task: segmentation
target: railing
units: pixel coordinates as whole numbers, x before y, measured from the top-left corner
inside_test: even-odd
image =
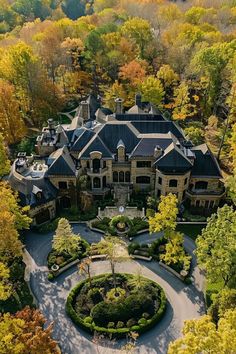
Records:
[[[220,196],[224,194],[225,192],[225,188],[222,189],[218,191],[209,190],[197,189],[188,190],[185,192],[191,195],[215,195]]]
[[[108,167],[104,167],[106,168],[100,168],[96,169],[92,168],[87,168],[86,171],[88,175],[100,175],[104,173],[108,170]]]

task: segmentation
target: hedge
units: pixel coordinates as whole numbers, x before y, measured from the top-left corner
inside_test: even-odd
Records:
[[[100,327],[94,324],[89,321],[83,320],[76,312],[73,307],[74,301],[76,297],[80,292],[82,288],[88,281],[88,279],[80,282],[76,287],[72,289],[67,299],[66,306],[66,311],[68,315],[74,323],[86,331],[92,334],[95,332],[98,332],[118,339],[121,338],[126,337],[127,334],[133,331],[137,332],[137,333],[141,334],[154,327],[162,318],[165,313],[166,309],[166,297],[164,292],[162,288],[156,283],[148,279],[149,282],[154,284],[159,288],[160,292],[160,304],[158,310],[152,317],[152,318],[147,320],[145,325],[141,324],[135,325],[129,328],[110,328]],[[103,274],[101,275],[95,276],[92,278],[98,280],[110,276],[110,274]],[[132,274],[122,273],[118,275],[125,276],[127,280]]]

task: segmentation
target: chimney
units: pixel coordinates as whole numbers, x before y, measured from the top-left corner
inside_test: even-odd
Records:
[[[163,152],[162,148],[158,145],[157,145],[154,150],[154,158],[156,158],[156,159],[160,157],[161,156]]]
[[[48,129],[50,133],[51,136],[55,134],[55,127],[53,119],[48,119],[47,123],[48,121]]]
[[[89,103],[87,101],[83,101],[80,103],[81,109],[81,117],[86,121],[90,118]]]
[[[123,114],[123,99],[121,98],[116,98],[115,101],[115,107],[116,105],[115,112],[117,114]]]
[[[142,95],[139,93],[138,92],[135,96],[135,105],[137,105],[139,107],[143,106],[142,105]]]

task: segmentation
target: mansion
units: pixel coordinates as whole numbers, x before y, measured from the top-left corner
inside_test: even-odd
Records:
[[[137,94],[135,98],[135,105],[128,110],[124,112],[122,99],[116,98],[115,103],[115,113],[101,106],[100,101],[91,96],[80,104],[70,124],[55,124],[52,120],[48,120],[48,126],[43,128],[41,133],[37,138],[36,147],[37,155],[28,157],[24,152],[20,153],[13,164],[9,179],[12,188],[19,192],[21,204],[30,206],[30,215],[33,219],[33,224],[40,224],[55,217],[57,208],[67,208],[78,205],[79,197],[78,183],[82,176],[86,176],[87,186],[87,192],[92,195],[102,197],[111,191],[116,198],[117,186],[127,187],[127,198],[132,191],[145,191],[150,192],[157,196],[175,193],[180,203],[187,199],[191,205],[210,209],[218,205],[220,200],[224,195],[224,190],[221,173],[217,161],[206,144],[195,146],[185,138],[183,131],[175,122],[166,119],[151,103],[143,102],[141,95]]]

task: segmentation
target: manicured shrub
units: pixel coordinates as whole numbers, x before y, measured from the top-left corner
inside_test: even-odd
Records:
[[[123,328],[124,326],[124,322],[122,321],[118,321],[116,327],[117,328]]]
[[[88,298],[91,299],[94,304],[96,304],[102,301],[103,299],[101,294],[98,288],[93,288],[89,290],[88,293]]]
[[[150,208],[149,207],[146,211],[146,216],[147,218],[152,217],[156,216],[155,215],[155,210]]]
[[[137,322],[135,319],[132,318],[128,320],[126,324],[128,328],[129,328],[135,325]]]
[[[135,242],[133,242],[129,244],[128,247],[128,253],[130,254],[134,254],[134,252],[140,248],[140,245],[137,243]]]
[[[107,327],[110,328],[114,328],[115,327],[115,323],[113,322],[109,322]]]
[[[88,316],[84,318],[84,323],[89,324],[91,324],[93,320],[92,317]]]
[[[147,324],[147,320],[145,318],[141,318],[138,322],[139,325],[143,326]]]
[[[148,319],[150,316],[150,314],[146,312],[142,314],[142,317],[146,319]]]

